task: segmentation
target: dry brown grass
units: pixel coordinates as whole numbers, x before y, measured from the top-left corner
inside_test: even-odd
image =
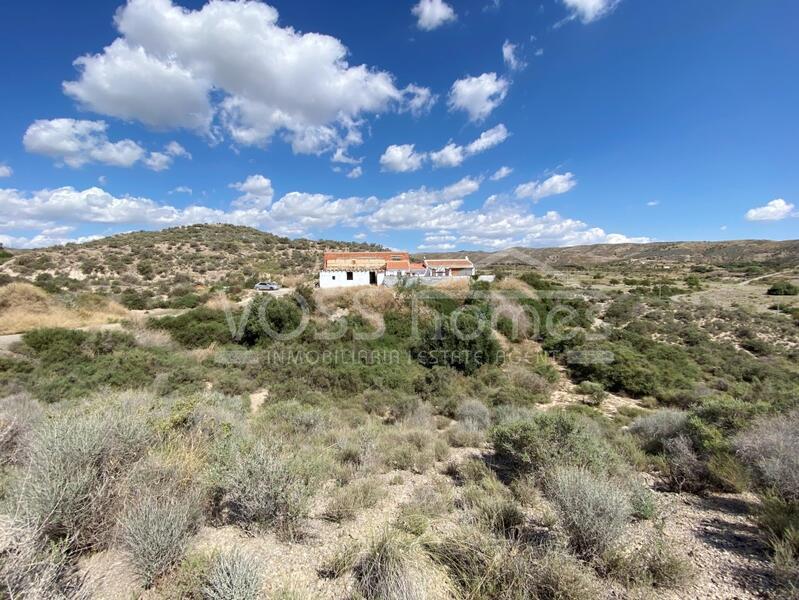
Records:
[[[105,299],[99,300],[95,296],[90,303],[77,302],[77,308],[69,308],[43,290],[31,284],[15,282],[0,288],[0,334],[21,333],[32,329],[44,327],[66,327],[71,328],[106,323],[123,318],[128,314],[127,310],[115,302]]]
[[[389,310],[395,308],[399,305],[395,292],[389,287],[359,286],[350,288],[317,289],[314,293],[314,297],[318,305],[322,306],[329,312],[333,312],[336,308],[352,309],[368,320],[371,313],[378,313],[383,314]]]

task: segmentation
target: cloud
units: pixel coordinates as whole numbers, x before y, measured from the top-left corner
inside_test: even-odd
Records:
[[[0,163],[0,178],[10,177],[13,173],[13,169],[10,166]]]
[[[515,192],[516,197],[520,199],[528,199],[536,202],[546,197],[565,193],[574,188],[578,184],[575,177],[572,173],[568,172],[564,174],[555,174],[543,181],[533,181],[522,184],[516,187]]]
[[[562,0],[563,4],[570,10],[569,20],[578,18],[585,24],[592,22],[605,16],[614,10],[621,0]]]
[[[356,179],[362,176],[363,172],[363,170],[361,166],[357,166],[348,172],[346,176],[351,179]]]
[[[479,189],[480,183],[477,179],[466,177],[451,185],[434,191],[424,187],[400,193],[383,202],[377,209],[366,217],[365,222],[372,230],[379,231],[397,229],[438,228],[436,224],[440,222],[453,225],[451,219],[455,217],[464,198],[474,193]]]
[[[106,133],[108,127],[105,121],[79,120],[67,118],[35,120],[24,133],[23,144],[28,152],[44,155],[56,160],[57,164],[62,164],[74,168],[78,168],[90,163],[96,163],[120,167],[131,167],[139,162],[152,170],[160,171],[170,167],[175,156],[192,157],[178,142],[170,142],[163,152],[149,152],[133,140],[125,139],[114,142],[110,141]]]
[[[462,110],[467,112],[471,121],[482,121],[504,100],[510,83],[502,77],[498,77],[496,73],[491,72],[483,74],[477,77],[467,77],[463,79],[456,80],[451,87],[448,102],[450,110]]]
[[[243,194],[233,201],[233,206],[246,209],[248,208],[263,209],[268,207],[272,202],[274,195],[271,180],[259,174],[255,174],[247,177],[244,181],[230,184],[230,188],[243,192]]]
[[[49,120],[37,120],[28,127],[23,138],[24,147],[29,152],[45,155],[71,167],[76,168],[92,162],[121,167],[129,167],[146,157],[146,150],[134,141],[127,139],[112,143],[106,135],[107,125],[104,121],[79,120],[63,118]]]
[[[490,176],[490,180],[495,181],[501,180],[509,175],[513,172],[512,168],[505,166],[501,166],[495,173]]]
[[[400,172],[411,172],[420,169],[425,158],[425,154],[415,153],[415,144],[404,144],[402,145],[391,145],[387,147],[380,159],[381,168],[383,171]]]
[[[358,142],[363,115],[381,113],[390,109],[423,105],[419,89],[398,90],[390,73],[361,65],[348,64],[348,49],[335,37],[317,33],[302,33],[290,27],[278,26],[278,11],[263,2],[239,2],[216,0],[197,10],[186,9],[167,0],[131,0],[116,12],[114,24],[121,35],[99,53],[82,56],[74,62],[80,72],[77,80],[64,82],[63,91],[88,110],[128,120],[135,120],[157,129],[188,129],[214,139],[227,134],[237,145],[265,145],[279,133],[296,152],[317,154]]]
[[[410,112],[415,116],[420,116],[429,112],[434,104],[437,102],[438,96],[433,94],[429,88],[418,86],[410,83],[403,91],[405,102],[401,108],[401,112]]]
[[[192,158],[192,155],[180,144],[176,141],[172,141],[167,144],[165,148],[165,152],[170,156],[175,157],[180,157],[190,159]]]
[[[435,168],[450,167],[459,166],[466,158],[485,151],[503,142],[508,138],[509,134],[506,128],[502,123],[492,128],[483,132],[479,137],[464,147],[451,142],[439,151],[430,153],[430,158]]]
[[[362,162],[362,159],[356,159],[347,155],[346,150],[340,146],[336,150],[330,160],[335,163],[352,164],[354,165]]]
[[[763,206],[752,208],[746,212],[745,218],[750,221],[778,221],[789,217],[798,216],[793,212],[795,207],[794,204],[787,202],[783,199],[774,199]]]
[[[0,244],[6,247],[11,248],[25,249],[64,245],[70,243],[82,243],[91,241],[102,238],[104,236],[96,235],[69,237],[65,235],[74,229],[67,227],[56,227],[54,228],[46,229],[33,236],[28,237],[24,236],[12,236],[0,234]]]
[[[169,191],[168,194],[173,195],[171,194],[182,193],[192,195],[193,191],[191,187],[185,186],[179,186]]]
[[[659,205],[660,203],[660,202],[656,200],[651,200],[653,201],[649,201],[645,204],[649,207],[654,207]]]
[[[526,65],[526,63],[516,56],[516,52],[518,45],[511,43],[508,39],[502,44],[502,54],[505,64],[512,70],[522,70]]]
[[[443,25],[448,22],[456,20],[457,16],[451,6],[442,0],[420,0],[411,10],[412,14],[417,17],[417,27],[422,30],[427,31],[433,30]]]

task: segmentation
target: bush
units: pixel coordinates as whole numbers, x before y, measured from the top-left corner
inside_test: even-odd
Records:
[[[488,409],[483,403],[478,400],[472,399],[467,399],[458,406],[456,413],[456,418],[460,423],[472,427],[476,430],[483,430],[489,427],[491,421],[490,417],[490,413]]]
[[[299,456],[289,456],[278,447],[258,441],[252,449],[238,451],[222,480],[223,492],[223,509],[227,510],[229,520],[244,526],[274,527],[282,534],[292,537],[299,533],[299,528],[308,513],[311,498],[316,488],[316,472]]]
[[[385,495],[385,491],[378,480],[372,479],[362,479],[354,482],[344,487],[335,490],[324,512],[324,517],[331,521],[338,522],[355,518],[360,511],[374,507],[381,498]]]
[[[30,448],[29,459],[16,491],[18,505],[23,514],[51,540],[64,540],[72,547],[80,549],[104,543],[114,518],[114,506],[118,480],[128,467],[145,453],[151,442],[151,435],[142,422],[121,412],[112,411],[105,414],[66,415],[61,419],[44,423],[34,432]]]
[[[777,282],[770,287],[767,291],[767,295],[795,295],[799,294],[799,287],[786,280],[782,280]]]
[[[19,394],[0,399],[0,467],[20,462],[31,428],[37,424],[43,412],[38,402],[25,394]]]
[[[234,341],[224,311],[201,307],[189,311],[181,315],[163,317],[150,320],[150,326],[168,331],[175,341],[188,348],[197,348],[206,347],[214,343],[219,344],[230,343]]]
[[[83,581],[78,575],[69,560],[65,545],[61,544],[50,544],[35,526],[6,515],[0,515],[0,593],[0,597],[5,598],[57,599],[62,600],[85,597],[82,588]]]
[[[556,469],[546,483],[546,492],[559,514],[561,522],[569,537],[570,545],[581,557],[588,559],[597,558],[611,548],[624,532],[632,512],[625,493],[609,482],[600,479],[585,469],[568,467]]]
[[[419,363],[427,367],[448,366],[471,375],[484,364],[498,364],[502,362],[501,349],[490,328],[486,319],[472,311],[464,310],[455,314],[458,318],[444,318],[439,329],[431,325],[425,328],[421,335],[421,340],[412,347],[412,353]]]
[[[244,326],[241,342],[246,345],[264,344],[273,340],[278,336],[287,335],[299,330],[303,319],[303,313],[296,303],[290,300],[269,296],[261,296],[252,301],[250,306],[247,320]]]
[[[627,587],[650,586],[656,588],[673,588],[684,585],[690,578],[692,571],[691,564],[674,550],[672,546],[667,544],[661,536],[653,537],[634,549],[626,548],[619,548],[606,554],[603,558],[604,568],[612,578],[622,582]]]
[[[394,530],[387,530],[374,541],[359,560],[353,571],[357,589],[365,600],[389,600],[442,599],[455,597],[449,581],[424,552],[417,541],[412,537]]]
[[[196,530],[199,519],[199,511],[197,507],[197,498],[186,495],[180,496],[169,494],[157,495],[145,493],[132,501],[119,519],[119,542],[121,547],[128,555],[135,572],[140,576],[146,589],[151,587],[155,580],[169,570],[182,559],[189,539]]]
[[[683,411],[668,409],[663,409],[637,418],[630,426],[630,432],[638,436],[645,450],[654,453],[661,452],[666,441],[675,437],[686,430],[686,426],[689,413]]]
[[[585,397],[582,402],[588,405],[597,407],[600,406],[607,396],[603,386],[600,384],[586,380],[581,382],[577,387],[577,392]]]
[[[512,420],[501,423],[493,428],[490,435],[497,457],[508,462],[521,472],[530,472],[540,476],[551,471],[556,465],[567,465],[584,467],[594,472],[605,472],[616,467],[619,458],[603,438],[597,426],[587,418],[570,413],[551,411],[536,413],[528,420]]]
[[[256,600],[262,597],[261,588],[263,579],[260,569],[260,563],[253,557],[235,548],[232,550],[216,554],[212,559],[210,567],[206,577],[206,582],[202,590],[202,597],[206,600]]]
[[[760,485],[775,492],[788,501],[799,502],[799,410],[786,415],[776,416],[762,420],[749,430],[736,436],[733,442],[737,455],[753,469]]]
[[[602,596],[595,577],[572,555],[545,545],[537,548],[513,543],[502,543],[479,529],[464,526],[448,531],[443,536],[425,541],[426,548],[433,560],[445,568],[453,582],[461,593],[458,597],[485,600],[492,599],[523,600],[580,600]]]
[[[690,438],[683,434],[669,439],[664,443],[665,458],[668,469],[667,476],[672,486],[677,490],[699,491],[705,489],[709,483],[707,467],[697,454]]]

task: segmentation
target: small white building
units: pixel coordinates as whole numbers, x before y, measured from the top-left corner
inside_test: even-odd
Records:
[[[386,274],[398,276],[408,274],[410,267],[409,255],[405,252],[325,252],[323,267],[319,275],[319,288],[367,286],[373,285],[378,286],[383,285]]]
[[[319,288],[347,287],[377,285],[383,285],[385,274],[385,269],[377,269],[363,270],[356,267],[350,267],[352,268],[339,270],[335,269],[326,269],[319,272]]]
[[[421,263],[412,263],[408,252],[326,252],[324,256],[323,267],[319,274],[319,288],[367,286],[371,285],[382,286],[387,275],[389,279],[386,285],[394,284],[402,278],[419,278],[423,280],[430,278],[469,278],[475,275],[475,267],[468,258],[442,259],[426,259]]]

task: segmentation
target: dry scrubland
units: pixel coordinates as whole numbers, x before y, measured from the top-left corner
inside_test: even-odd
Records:
[[[234,283],[166,270],[177,281],[127,284],[107,274],[79,280],[23,274],[7,262],[0,300],[6,331],[27,331],[0,354],[0,598],[232,598],[511,599],[797,597],[799,570],[799,395],[796,276],[784,259],[754,263],[676,262],[660,259],[563,265],[558,274],[508,261],[493,265],[496,283],[413,290],[316,291],[295,272],[296,291],[313,311],[302,335],[277,341],[265,331],[291,332],[303,318],[293,297],[259,299],[266,323],[251,319],[233,344],[219,293],[241,293]],[[446,320],[436,336],[434,318],[456,314],[466,332],[493,318],[494,328],[464,341]],[[148,239],[160,245],[203,230],[185,228]],[[109,255],[96,243],[67,250],[64,256]],[[613,353],[612,363],[577,361],[578,352]],[[111,319],[119,329],[74,329]],[[323,353],[340,361],[284,360]],[[16,327],[8,308],[35,321]],[[413,314],[419,318],[419,336],[411,335]],[[383,335],[358,337],[381,328]]]

